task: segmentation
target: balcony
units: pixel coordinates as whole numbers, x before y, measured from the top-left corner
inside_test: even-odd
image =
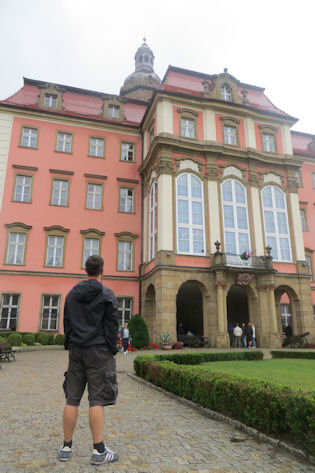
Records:
[[[272,257],[269,255],[263,256],[259,256],[251,255],[248,259],[244,259],[239,255],[226,253],[216,252],[211,257],[211,266],[219,267],[232,268],[236,268],[245,270],[249,269],[254,270],[273,270]]]

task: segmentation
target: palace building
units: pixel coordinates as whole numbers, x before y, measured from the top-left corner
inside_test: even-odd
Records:
[[[212,347],[229,347],[228,322],[255,322],[258,347],[280,347],[283,327],[290,324],[295,335],[309,331],[315,342],[315,280],[313,268],[313,253],[315,249],[315,136],[290,130],[298,120],[276,107],[266,96],[263,88],[241,82],[225,69],[223,73],[211,75],[169,66],[162,81],[154,71],[154,54],[145,41],[135,54],[135,71],[126,78],[118,96],[25,78],[23,87],[12,96],[0,102],[0,330],[62,332],[64,298],[70,288],[85,276],[84,265],[88,255],[101,254],[105,261],[103,282],[117,295],[121,324],[140,312],[148,324],[151,340],[158,343],[161,333],[168,331],[175,341],[180,323],[183,330],[208,337]]]

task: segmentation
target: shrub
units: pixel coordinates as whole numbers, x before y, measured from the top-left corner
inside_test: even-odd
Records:
[[[64,334],[57,334],[55,338],[55,344],[58,345],[64,345],[64,342],[65,338]]]
[[[48,343],[48,334],[44,333],[40,333],[36,338],[36,341],[42,345],[47,345]]]
[[[8,339],[9,335],[13,333],[14,334],[17,332],[6,331],[2,331],[4,332],[0,332],[0,337],[5,339],[6,340]]]
[[[48,340],[47,344],[50,345],[54,345],[55,341],[54,336],[54,334],[49,334],[48,336]]]
[[[147,324],[141,315],[137,314],[132,317],[128,323],[128,328],[130,332],[130,335],[132,339],[132,346],[137,349],[139,349],[145,346],[148,346],[149,342],[149,336]]]
[[[134,360],[136,374],[179,396],[193,401],[205,407],[237,419],[247,425],[266,433],[283,434],[290,434],[292,438],[304,444],[311,454],[315,455],[315,400],[311,394],[295,391],[288,387],[274,385],[265,381],[251,380],[243,377],[218,373],[205,372],[197,366],[180,365],[180,358],[185,359],[183,354],[175,355],[146,355],[138,357]],[[177,357],[177,363],[168,359],[173,356]]]
[[[8,342],[11,347],[14,346],[21,346],[22,342],[22,335],[21,335],[18,333],[11,333],[7,339]]]
[[[32,333],[28,333],[23,336],[23,342],[27,344],[26,345],[30,346],[34,345],[35,341],[35,335]]]
[[[286,358],[305,359],[315,359],[315,352],[295,351],[276,351],[276,350],[270,352],[272,356],[272,358]]]

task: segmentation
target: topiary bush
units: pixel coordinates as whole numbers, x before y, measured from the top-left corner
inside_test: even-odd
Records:
[[[58,345],[64,345],[64,342],[65,338],[64,334],[57,334],[55,338],[55,344]]]
[[[11,333],[7,339],[8,342],[11,347],[16,346],[21,346],[23,338],[21,337],[23,336],[18,333]]]
[[[147,324],[140,314],[137,314],[132,317],[128,323],[128,327],[132,341],[132,346],[137,349],[144,348],[142,347],[148,346],[149,342],[149,336]]]
[[[48,343],[48,334],[44,333],[40,333],[36,338],[36,341],[42,345],[47,345]]]
[[[23,342],[27,344],[25,345],[32,346],[33,346],[35,342],[35,335],[32,333],[28,333],[23,336]]]
[[[54,345],[55,343],[55,341],[54,334],[49,334],[48,336],[48,340],[47,344],[50,345]]]

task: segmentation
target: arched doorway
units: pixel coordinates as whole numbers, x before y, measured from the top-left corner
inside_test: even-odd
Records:
[[[151,341],[155,342],[155,307],[155,291],[154,287],[151,283],[147,289],[145,298],[144,311],[143,317],[146,322],[148,327],[149,335]]]
[[[182,285],[178,292],[176,300],[177,310],[177,331],[178,335],[186,334],[189,330],[195,335],[204,335],[203,318],[203,296],[199,284],[195,281],[188,281]]]
[[[278,329],[279,333],[286,332],[286,327],[291,327],[293,334],[297,335],[303,332],[303,327],[301,317],[300,318],[301,311],[299,298],[294,290],[288,286],[278,286],[275,290],[275,302],[277,317]]]
[[[232,323],[234,325],[237,323],[243,323],[247,324],[249,322],[249,318],[248,299],[246,291],[244,288],[237,284],[230,287],[230,289],[227,295],[227,317],[228,323]]]

